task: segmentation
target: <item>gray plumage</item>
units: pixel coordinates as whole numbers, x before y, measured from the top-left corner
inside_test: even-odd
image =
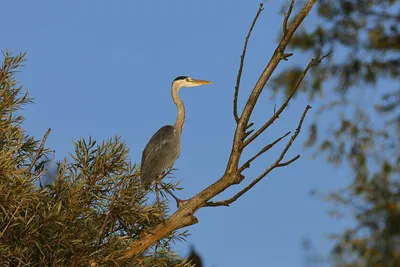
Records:
[[[172,166],[179,156],[180,152],[180,135],[177,128],[170,125],[166,125],[161,128],[153,135],[143,151],[142,155],[141,168],[141,180],[144,185],[148,185],[160,175],[168,168]]]

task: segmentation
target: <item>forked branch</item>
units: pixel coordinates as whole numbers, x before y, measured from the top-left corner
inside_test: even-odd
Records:
[[[295,0],[291,0],[291,2],[288,10],[284,15],[283,29],[283,33],[286,34],[288,30],[288,20],[290,16],[293,9],[294,4]]]
[[[260,76],[249,97],[241,115],[235,135],[234,141],[235,145],[238,145],[244,141],[245,128],[249,121],[251,115],[257,103],[258,99],[266,84],[275,70],[279,64],[281,60],[285,60],[291,54],[286,54],[285,50],[288,44],[295,32],[309,12],[317,0],[308,0],[308,1],[287,29],[274,52],[269,62],[264,70]],[[232,158],[231,156],[230,161],[232,164],[228,164],[228,169],[233,172],[237,166],[237,158]],[[239,150],[242,151],[244,147],[240,146]]]
[[[214,202],[210,201],[203,206],[209,207],[224,206],[228,206],[242,196],[259,182],[268,174],[273,170],[277,168],[289,165],[301,157],[298,155],[291,159],[285,162],[281,162],[289,149],[297,137],[301,130],[302,125],[306,115],[311,106],[308,105],[305,109],[295,132],[285,147],[282,151],[277,160],[247,186],[232,197],[226,200]]]
[[[290,134],[291,132],[289,131],[284,135],[280,137],[273,142],[264,147],[256,154],[244,163],[239,169],[240,173],[241,172],[246,169],[249,168],[251,163],[260,156],[269,150],[278,143],[284,138]]]
[[[300,85],[310,68],[311,68],[319,64],[323,59],[327,57],[330,53],[329,53],[317,60],[313,59],[309,62],[309,63],[298,79],[294,87],[289,95],[281,106],[267,122],[258,130],[246,140],[243,143],[243,147],[245,147],[251,143],[253,141],[269,127],[280,115],[285,109],[292,98],[296,92]]]

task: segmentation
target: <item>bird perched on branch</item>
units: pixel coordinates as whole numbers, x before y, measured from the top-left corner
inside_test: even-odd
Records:
[[[160,128],[151,138],[144,149],[142,154],[141,169],[141,179],[142,183],[145,187],[149,187],[154,180],[156,180],[156,192],[158,197],[157,184],[158,184],[162,187],[176,200],[178,208],[186,201],[178,198],[169,190],[162,185],[161,180],[162,173],[172,167],[180,154],[180,138],[182,133],[185,117],[185,112],[184,105],[178,94],[179,90],[183,87],[194,87],[202,85],[211,84],[212,82],[204,80],[199,80],[184,76],[178,76],[172,83],[171,94],[172,92],[172,98],[178,109],[178,113],[176,121],[174,125],[167,125]]]

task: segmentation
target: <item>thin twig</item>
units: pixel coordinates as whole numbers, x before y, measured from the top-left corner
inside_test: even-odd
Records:
[[[290,18],[291,12],[292,12],[295,1],[296,0],[291,0],[291,3],[288,10],[284,15],[283,28],[283,33],[286,34],[288,30],[288,25],[287,27],[289,16]]]
[[[284,138],[290,134],[291,132],[289,131],[284,135],[280,137],[273,142],[269,144],[264,147],[256,154],[242,165],[239,169],[239,172],[241,172],[246,169],[250,167],[250,163],[256,159],[264,153],[268,151],[270,149],[276,144],[282,140]]]
[[[29,173],[36,162],[39,156],[43,149],[45,143],[51,131],[51,128],[49,128],[45,134],[43,139],[40,145],[38,150],[37,150],[34,158],[31,163],[31,164],[28,169],[28,171]]]
[[[288,61],[288,58],[294,55],[292,54],[294,53],[284,53],[281,58],[282,59],[286,61]]]
[[[235,120],[237,124],[239,121],[238,109],[237,104],[239,90],[242,73],[244,64],[244,61],[247,49],[248,42],[251,35],[253,29],[261,12],[263,11],[263,3],[260,3],[260,5],[255,17],[249,30],[245,40],[243,51],[241,56],[240,65],[238,72],[235,89],[234,96],[234,106],[233,108]]]
[[[268,174],[276,168],[289,165],[301,157],[298,155],[290,160],[285,162],[281,163],[282,160],[300,132],[302,124],[309,109],[311,109],[311,106],[307,105],[300,120],[297,128],[295,132],[285,147],[276,161],[271,165],[261,174],[247,186],[232,197],[226,200],[214,202],[210,201],[205,203],[205,207],[228,206],[252,188]]]
[[[245,131],[244,139],[248,137],[248,136],[254,132],[254,129],[251,130],[246,132]]]
[[[288,165],[300,158],[300,155],[296,155],[295,157],[285,162],[281,163],[280,163],[275,167],[283,167]]]
[[[253,126],[255,124],[253,122],[251,123],[246,126],[246,130]]]
[[[320,63],[323,59],[329,55],[329,53],[322,57],[318,60],[312,59],[307,66],[298,79],[294,87],[289,95],[281,106],[265,124],[251,136],[246,140],[243,143],[242,147],[246,147],[248,145],[262,133],[274,122],[285,109],[291,99],[294,95],[303,80],[309,69],[315,66]]]

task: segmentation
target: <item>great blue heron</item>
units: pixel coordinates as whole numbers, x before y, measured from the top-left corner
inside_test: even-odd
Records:
[[[162,185],[161,181],[158,181],[161,177],[164,171],[172,167],[174,163],[180,155],[180,139],[183,128],[185,116],[185,112],[184,105],[178,94],[179,90],[183,87],[193,87],[202,85],[211,84],[212,82],[204,80],[199,80],[184,76],[178,76],[172,83],[171,91],[173,100],[178,109],[178,114],[174,126],[168,125],[161,127],[151,138],[144,149],[142,154],[141,169],[141,180],[143,185],[148,186],[156,179],[156,183],[160,182],[160,184],[177,202],[178,207],[180,207],[181,203],[185,201],[179,199],[166,188]]]

